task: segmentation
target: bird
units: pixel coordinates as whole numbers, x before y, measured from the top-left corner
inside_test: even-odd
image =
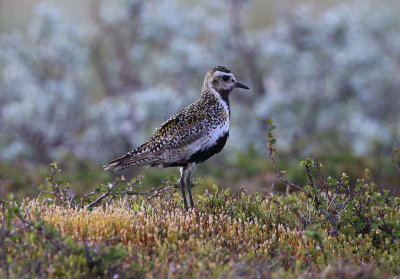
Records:
[[[219,153],[224,147],[229,135],[230,110],[229,95],[234,88],[250,89],[247,86],[237,81],[232,72],[223,66],[216,66],[207,71],[204,81],[201,94],[199,99],[176,113],[158,127],[148,141],[122,156],[109,162],[103,166],[104,170],[109,170],[118,171],[131,166],[143,166],[180,167],[180,175],[179,182],[182,194],[185,210],[189,210],[185,192],[185,185],[188,191],[190,205],[193,210],[195,208],[191,189],[191,173],[196,164],[202,163],[215,154]]]

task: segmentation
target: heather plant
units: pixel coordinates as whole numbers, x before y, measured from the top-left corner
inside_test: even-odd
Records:
[[[369,235],[374,240],[373,244],[377,246],[383,246],[386,248],[399,243],[400,237],[400,223],[394,220],[392,222],[385,219],[394,212],[400,212],[400,198],[392,195],[389,190],[378,190],[376,184],[370,179],[368,168],[365,172],[365,178],[357,179],[355,185],[350,185],[349,178],[344,172],[335,179],[331,177],[324,178],[321,173],[322,165],[311,158],[306,158],[301,164],[305,169],[308,177],[309,183],[303,187],[294,184],[283,178],[283,172],[278,169],[275,163],[275,145],[276,141],[273,131],[276,127],[273,123],[271,119],[267,119],[269,126],[267,139],[268,141],[269,157],[272,163],[277,176],[289,187],[301,190],[307,199],[307,207],[302,209],[299,205],[293,204],[293,210],[298,218],[299,223],[305,228],[312,226],[317,223],[325,229],[329,228],[329,234],[336,236],[342,233],[346,235],[350,233],[353,237]]]
[[[142,196],[132,199],[119,199],[93,209],[66,207],[37,200],[26,200],[21,203],[9,202],[2,216],[3,223],[2,254],[8,256],[2,262],[0,270],[2,275],[18,276],[22,274],[47,274],[51,276],[125,276],[129,274],[146,277],[150,276],[201,277],[205,278],[262,274],[278,278],[294,276],[323,276],[328,273],[335,278],[357,274],[368,274],[374,278],[379,273],[384,279],[399,273],[399,243],[378,229],[371,233],[357,231],[359,226],[350,222],[337,233],[332,232],[330,221],[318,218],[318,213],[307,195],[301,193],[284,196],[265,194],[250,194],[243,190],[237,193],[215,188],[211,191],[197,197],[199,212],[184,213],[182,200],[178,193],[171,196],[166,195],[145,201]],[[399,217],[398,208],[388,209],[385,222],[396,223]],[[350,205],[339,214],[349,218],[353,210]],[[303,224],[303,218],[308,218],[310,223]],[[377,202],[386,204],[385,197]],[[28,258],[34,260],[24,265]],[[393,232],[398,236],[398,228]],[[3,224],[9,224],[6,230]]]
[[[115,178],[112,182],[101,184],[90,192],[86,193],[80,197],[71,190],[70,184],[59,179],[59,172],[61,172],[56,162],[54,162],[49,165],[50,169],[50,173],[46,178],[46,183],[37,186],[33,185],[38,192],[49,197],[44,200],[46,204],[55,204],[69,208],[86,208],[91,210],[96,207],[109,204],[113,201],[129,196],[137,197],[138,196],[146,196],[146,200],[150,200],[161,195],[165,192],[178,187],[178,183],[173,178],[169,178],[166,182],[162,181],[162,184],[149,190],[142,189],[142,176],[128,180],[123,176]]]
[[[99,276],[116,272],[122,265],[123,259],[126,255],[123,249],[117,244],[111,247],[106,245],[107,241],[98,243],[91,243],[90,250],[85,239],[80,242],[76,242],[70,235],[61,235],[59,231],[50,223],[46,222],[37,207],[25,211],[24,202],[15,201],[8,203],[6,207],[2,206],[2,220],[0,232],[1,236],[0,245],[0,276],[6,278],[15,278],[23,276],[31,278],[36,277],[57,278],[61,277],[82,278],[90,276]]]

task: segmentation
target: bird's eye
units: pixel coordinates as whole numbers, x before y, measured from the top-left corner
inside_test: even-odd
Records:
[[[224,81],[228,81],[230,77],[228,76],[230,75],[223,75],[222,78]]]

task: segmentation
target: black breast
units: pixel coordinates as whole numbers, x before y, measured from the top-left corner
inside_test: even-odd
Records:
[[[191,162],[200,163],[206,160],[215,154],[220,152],[223,148],[226,142],[229,135],[229,131],[223,135],[223,136],[218,139],[214,145],[206,149],[200,150],[195,153],[189,158],[188,162]]]

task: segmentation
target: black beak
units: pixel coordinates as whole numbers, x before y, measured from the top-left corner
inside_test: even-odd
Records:
[[[234,86],[238,88],[249,89],[250,89],[250,88],[243,84],[238,82],[235,82]]]

